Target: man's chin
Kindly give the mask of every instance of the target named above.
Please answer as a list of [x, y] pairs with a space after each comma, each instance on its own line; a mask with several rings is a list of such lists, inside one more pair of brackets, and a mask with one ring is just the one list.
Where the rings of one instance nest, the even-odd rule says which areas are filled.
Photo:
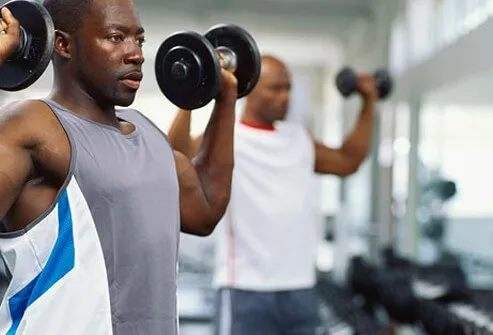
[[129, 97], [121, 97], [116, 99], [115, 101], [115, 105], [118, 106], [123, 107], [127, 107], [131, 105], [135, 100], [135, 93], [133, 96]]

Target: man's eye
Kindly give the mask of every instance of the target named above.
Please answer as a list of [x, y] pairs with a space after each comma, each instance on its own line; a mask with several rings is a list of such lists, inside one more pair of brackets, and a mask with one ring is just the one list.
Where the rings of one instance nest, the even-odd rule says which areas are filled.
[[123, 39], [124, 38], [120, 35], [113, 35], [109, 37], [109, 40], [112, 42], [121, 42]]

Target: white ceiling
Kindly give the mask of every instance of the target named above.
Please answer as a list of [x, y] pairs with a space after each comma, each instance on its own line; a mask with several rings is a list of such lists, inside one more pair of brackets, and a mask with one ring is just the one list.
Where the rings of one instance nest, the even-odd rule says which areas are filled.
[[246, 11], [254, 13], [281, 13], [290, 14], [295, 13], [303, 15], [308, 14], [320, 16], [320, 15], [339, 16], [365, 16], [370, 14], [375, 3], [382, 0], [247, 0], [249, 1], [241, 0], [137, 0], [137, 5], [143, 7], [161, 8], [175, 10], [180, 10], [194, 9], [201, 12], [205, 11]]
[[276, 26], [281, 29], [319, 33], [323, 32], [342, 39], [349, 38], [354, 24], [363, 20], [372, 20], [375, 10], [375, 6], [382, 3], [393, 4], [399, 0], [135, 0], [140, 9], [145, 12], [146, 16], [152, 15], [160, 18], [176, 12], [192, 16], [198, 21], [216, 21], [220, 20], [232, 22], [238, 18], [246, 18], [257, 22], [261, 25]]

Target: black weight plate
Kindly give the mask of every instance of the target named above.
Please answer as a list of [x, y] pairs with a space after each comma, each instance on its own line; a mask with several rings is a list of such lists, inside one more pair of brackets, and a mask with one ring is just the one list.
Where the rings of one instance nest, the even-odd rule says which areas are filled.
[[214, 48], [222, 47], [226, 47], [233, 51], [236, 55], [237, 63], [237, 67], [235, 74], [238, 81], [238, 99], [248, 95], [253, 89], [257, 83], [260, 75], [261, 66], [260, 53], [256, 43], [252, 36], [241, 27], [231, 24], [218, 24], [207, 31], [205, 36], [211, 43]]
[[393, 82], [388, 71], [384, 70], [377, 70], [374, 75], [380, 99], [384, 99], [392, 93], [393, 86]]
[[345, 97], [349, 96], [356, 91], [357, 87], [357, 77], [354, 71], [348, 67], [345, 67], [337, 74], [336, 79], [336, 86], [341, 94]]
[[[163, 94], [174, 104], [182, 109], [191, 110], [201, 108], [207, 104], [218, 95], [220, 87], [220, 64], [216, 52], [209, 42], [202, 36], [197, 33], [189, 31], [182, 31], [170, 35], [161, 45], [158, 50], [155, 63], [155, 71], [157, 82]], [[187, 76], [180, 78], [173, 75], [173, 65], [177, 62], [186, 65], [188, 71]]]
[[54, 27], [53, 22], [49, 13], [42, 5], [34, 1], [28, 0], [12, 0], [1, 7], [6, 6], [20, 23], [21, 26], [31, 38], [30, 44], [27, 51], [24, 56], [13, 59], [9, 59], [0, 69], [0, 89], [8, 91], [18, 91], [27, 88], [40, 78], [46, 69], [51, 59], [54, 48]]

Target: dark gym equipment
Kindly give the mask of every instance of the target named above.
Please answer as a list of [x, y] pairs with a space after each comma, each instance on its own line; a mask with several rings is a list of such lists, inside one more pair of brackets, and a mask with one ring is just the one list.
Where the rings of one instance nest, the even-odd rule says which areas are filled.
[[426, 333], [431, 335], [448, 334], [466, 335], [471, 333], [466, 331], [465, 325], [457, 318], [448, 312], [446, 308], [435, 302], [423, 300], [418, 302], [418, 319]]
[[348, 97], [356, 91], [357, 87], [357, 77], [355, 72], [349, 67], [345, 67], [337, 74], [336, 79], [336, 85], [339, 91], [344, 97]]
[[[357, 89], [357, 75], [354, 70], [348, 67], [345, 67], [337, 74], [336, 79], [336, 85], [339, 91], [344, 97], [348, 97], [354, 93]], [[393, 87], [393, 82], [387, 70], [381, 69], [375, 72], [374, 75], [380, 99], [384, 99], [388, 97], [392, 91]]]
[[15, 54], [8, 59], [0, 68], [0, 89], [7, 91], [18, 91], [27, 88], [39, 79], [46, 69], [51, 59], [54, 47], [54, 26], [50, 15], [46, 9], [40, 4], [34, 1], [28, 0], [13, 0], [3, 5], [1, 8], [7, 7], [19, 22], [21, 26], [20, 44]]
[[158, 85], [165, 96], [178, 107], [189, 110], [197, 109], [206, 105], [220, 93], [220, 82], [221, 60], [224, 68], [234, 73], [238, 80], [238, 98], [244, 97], [256, 86], [260, 73], [260, 54], [257, 46], [251, 35], [240, 27], [230, 24], [220, 24], [209, 29], [204, 36], [194, 32], [184, 31], [173, 34], [164, 41], [158, 51], [155, 64], [155, 71]]
[[436, 263], [429, 265], [419, 265], [395, 255], [391, 247], [384, 250], [384, 259], [385, 267], [384, 272], [401, 273], [415, 282], [417, 281], [438, 287], [442, 287], [441, 293], [432, 297], [420, 293], [415, 291], [414, 295], [420, 298], [443, 302], [468, 300], [470, 296], [470, 290], [467, 285], [466, 275], [462, 268], [458, 259], [453, 254], [445, 253]]
[[371, 306], [380, 305], [384, 308], [392, 319], [405, 324], [414, 322], [416, 319], [416, 306], [417, 300], [412, 291], [411, 282], [411, 278], [406, 272], [393, 272], [380, 270], [364, 261], [363, 259], [357, 257], [352, 260], [350, 268], [350, 285], [355, 293], [364, 296], [367, 301], [366, 303]]
[[252, 91], [260, 76], [261, 63], [260, 54], [255, 41], [251, 35], [241, 28], [230, 24], [218, 24], [207, 31], [205, 36], [215, 49], [221, 53], [225, 63], [225, 67], [233, 71], [234, 70], [235, 75], [238, 80], [238, 99], [247, 95]]
[[327, 312], [323, 318], [323, 322], [328, 331], [328, 334], [335, 334], [339, 331], [346, 334], [361, 335], [371, 334], [374, 335], [384, 335], [388, 333], [385, 328], [372, 318], [372, 315], [366, 312], [364, 308], [356, 301], [354, 293], [347, 288], [337, 284], [329, 278], [324, 276], [318, 279], [317, 284], [317, 292], [324, 308]]
[[493, 295], [491, 291], [478, 291], [473, 294], [469, 300], [446, 304], [441, 304], [435, 301], [419, 301], [419, 320], [426, 333], [431, 335], [450, 334], [466, 334], [493, 335]]
[[443, 217], [431, 217], [427, 222], [422, 223], [421, 233], [426, 237], [434, 241], [442, 241], [445, 235], [446, 227], [446, 219]]
[[443, 179], [438, 179], [429, 183], [422, 188], [424, 192], [430, 191], [437, 195], [440, 200], [444, 202], [449, 200], [454, 197], [457, 193], [457, 186], [455, 182], [451, 180]]
[[[454, 334], [460, 335], [464, 334], [493, 335], [493, 295], [491, 291], [477, 292], [468, 287], [465, 273], [457, 256], [449, 253], [445, 255], [432, 265], [420, 265], [396, 255], [391, 248], [385, 248], [383, 256], [383, 266], [371, 265], [358, 256], [352, 259], [349, 276], [349, 284], [355, 294], [363, 298], [365, 305], [370, 306], [369, 314], [373, 314], [375, 320], [380, 320], [376, 311], [384, 309], [392, 321], [402, 324], [407, 324], [421, 329], [420, 333], [431, 335]], [[423, 290], [416, 286], [417, 281], [441, 289], [437, 290]]]
[[181, 108], [189, 110], [196, 109], [204, 106], [208, 103], [218, 94], [220, 87], [220, 64], [216, 52], [211, 45], [202, 35], [189, 31], [176, 33], [168, 37], [159, 48], [156, 58], [155, 69], [157, 81], [161, 91], [172, 103]]

